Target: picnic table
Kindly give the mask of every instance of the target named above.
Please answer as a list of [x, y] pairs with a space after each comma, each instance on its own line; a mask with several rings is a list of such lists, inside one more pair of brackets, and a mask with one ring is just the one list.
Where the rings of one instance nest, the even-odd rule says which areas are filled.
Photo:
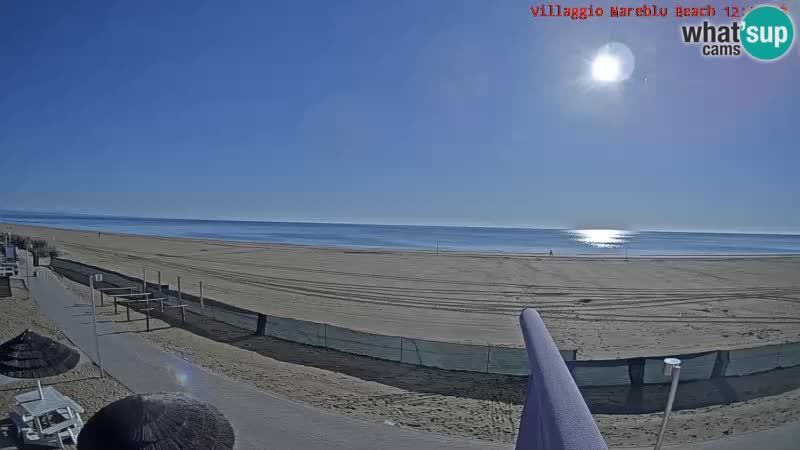
[[151, 294], [147, 294], [144, 298], [132, 298], [134, 299], [127, 298], [123, 300], [117, 300], [115, 297], [115, 308], [118, 302], [119, 303], [126, 307], [126, 319], [129, 323], [131, 321], [130, 314], [131, 307], [130, 305], [138, 303], [145, 303], [145, 308], [138, 309], [139, 312], [144, 312], [146, 316], [147, 330], [149, 333], [150, 329], [150, 312], [156, 309], [150, 307], [150, 302], [159, 302], [162, 320], [164, 317], [164, 309], [181, 308], [181, 320], [183, 325], [185, 325], [186, 313], [187, 304], [165, 305], [164, 301], [168, 299], [164, 297], [154, 298], [147, 297]]
[[25, 393], [15, 396], [17, 407], [11, 418], [17, 429], [20, 437], [26, 445], [46, 445], [64, 447], [63, 440], [68, 438], [77, 444], [77, 437], [83, 424], [80, 413], [84, 412], [83, 408], [75, 402], [52, 387], [48, 386], [42, 389], [41, 398], [38, 390]]
[[100, 292], [101, 306], [102, 308], [104, 305], [104, 296], [105, 292], [110, 292], [128, 290], [130, 294], [134, 293], [135, 287], [104, 287], [106, 288], [102, 288], [96, 289]]
[[[148, 298], [153, 294], [149, 293], [133, 293], [131, 294], [122, 294], [110, 295], [114, 302], [114, 314], [117, 315], [118, 313], [118, 303], [123, 302], [129, 301], [134, 299], [143, 297]], [[128, 322], [130, 319], [128, 316]]]

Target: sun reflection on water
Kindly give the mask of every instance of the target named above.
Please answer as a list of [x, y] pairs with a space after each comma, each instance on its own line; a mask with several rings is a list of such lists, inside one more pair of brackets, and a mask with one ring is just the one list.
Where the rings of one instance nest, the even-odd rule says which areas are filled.
[[589, 245], [596, 248], [618, 248], [626, 245], [634, 233], [626, 230], [602, 229], [586, 229], [584, 230], [572, 230], [568, 232], [572, 240], [578, 242]]

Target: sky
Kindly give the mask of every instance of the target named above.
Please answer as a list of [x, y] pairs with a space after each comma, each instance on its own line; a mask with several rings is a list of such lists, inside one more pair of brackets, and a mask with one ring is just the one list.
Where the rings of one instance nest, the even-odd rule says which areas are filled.
[[[0, 209], [155, 217], [506, 226], [800, 232], [800, 156], [797, 129], [800, 104], [800, 43], [778, 62], [760, 63], [747, 58], [703, 58], [699, 47], [683, 45], [679, 26], [700, 21], [674, 18], [597, 18], [584, 21], [531, 17], [529, 1], [388, 1], [222, 2], [145, 0], [65, 2], [4, 1], [0, 9], [0, 152], [6, 177]], [[635, 69], [629, 80], [608, 86], [588, 81], [589, 62], [608, 41], [626, 44], [635, 57]], [[614, 5], [641, 5], [625, 0]]]

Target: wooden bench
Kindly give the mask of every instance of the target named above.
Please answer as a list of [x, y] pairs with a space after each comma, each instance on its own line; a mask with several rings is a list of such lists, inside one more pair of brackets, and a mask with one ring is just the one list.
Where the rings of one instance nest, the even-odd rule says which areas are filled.
[[[117, 304], [118, 303], [122, 303], [126, 308], [126, 316], [128, 323], [130, 320], [130, 307], [126, 305], [133, 303], [142, 303], [142, 302], [146, 303], [146, 307], [149, 307], [149, 301], [164, 300], [162, 299], [154, 299], [146, 298], [144, 299], [131, 299], [115, 300], [115, 309]], [[146, 294], [149, 295], [151, 294]]]
[[47, 428], [42, 429], [41, 434], [44, 435], [53, 435], [59, 432], [65, 431], [67, 429], [74, 426], [78, 425], [78, 418], [72, 418], [52, 425]]
[[101, 288], [97, 289], [100, 293], [101, 303], [101, 307], [105, 306], [104, 305], [104, 293], [108, 291], [119, 291], [128, 290], [130, 294], [133, 294], [135, 289], [137, 288], [131, 287], [107, 287], [105, 288]]
[[[118, 313], [118, 302], [124, 302], [128, 300], [133, 300], [129, 297], [143, 297], [141, 296], [148, 297], [153, 294], [147, 293], [133, 293], [131, 294], [121, 294], [111, 295], [110, 297], [114, 299], [115, 315], [119, 314]], [[122, 298], [122, 300], [118, 299]]]
[[21, 440], [23, 436], [34, 429], [26, 423], [21, 415], [16, 412], [12, 412], [10, 415], [10, 419], [17, 430], [18, 436]]
[[76, 417], [53, 425], [47, 428], [42, 429], [40, 434], [44, 437], [52, 435], [56, 437], [61, 448], [64, 449], [63, 439], [68, 436], [73, 439], [73, 443], [77, 445], [77, 435], [73, 433], [72, 428], [79, 426], [79, 421]]

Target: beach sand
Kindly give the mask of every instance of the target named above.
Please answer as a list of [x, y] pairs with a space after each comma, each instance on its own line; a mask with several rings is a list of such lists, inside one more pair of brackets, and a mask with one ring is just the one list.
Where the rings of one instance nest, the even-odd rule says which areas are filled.
[[560, 349], [577, 351], [581, 360], [677, 354], [705, 350], [755, 346], [800, 340], [800, 281], [800, 256], [772, 257], [676, 257], [620, 258], [436, 252], [349, 249], [136, 236], [11, 225], [2, 227], [14, 233], [45, 239], [57, 246], [68, 258], [140, 277], [146, 265], [150, 281], [156, 281], [156, 270], [161, 271], [162, 281], [176, 288], [178, 275], [184, 291], [198, 296], [200, 280], [204, 282], [206, 297], [266, 314], [331, 324], [374, 333], [451, 342], [487, 343], [522, 346], [517, 314], [526, 306], [538, 309]]
[[[80, 404], [85, 410], [82, 418], [86, 421], [99, 409], [114, 401], [131, 394], [129, 390], [110, 377], [100, 379], [97, 367], [91, 364], [82, 364], [75, 369], [62, 375], [40, 379], [43, 386], [51, 385]], [[35, 303], [31, 301], [21, 279], [12, 279], [12, 297], [0, 298], [0, 342], [4, 342], [18, 335], [27, 329], [59, 341], [66, 342], [66, 338], [39, 310]], [[26, 379], [0, 385], [0, 449], [17, 449], [13, 427], [7, 419], [9, 414], [14, 408], [14, 396], [36, 389], [36, 381]]]
[[[156, 317], [151, 319], [152, 332], [146, 334], [143, 315], [131, 311], [131, 322], [126, 322], [125, 312], [113, 315], [113, 306], [98, 308], [99, 315], [117, 321], [119, 325], [169, 352], [216, 372], [293, 400], [301, 401], [326, 410], [395, 426], [493, 441], [514, 442], [526, 392], [527, 378], [475, 373], [445, 371], [351, 355], [325, 349], [301, 345], [261, 336], [195, 315], [188, 330], [170, 326]], [[671, 444], [718, 438], [738, 433], [762, 430], [800, 419], [800, 390], [792, 390], [781, 394], [726, 406], [716, 406], [673, 413], [666, 439]], [[610, 446], [649, 446], [654, 444], [661, 422], [661, 414], [621, 415], [596, 414], [595, 418], [604, 437]], [[91, 297], [87, 286], [59, 277], [61, 283], [88, 304]]]

